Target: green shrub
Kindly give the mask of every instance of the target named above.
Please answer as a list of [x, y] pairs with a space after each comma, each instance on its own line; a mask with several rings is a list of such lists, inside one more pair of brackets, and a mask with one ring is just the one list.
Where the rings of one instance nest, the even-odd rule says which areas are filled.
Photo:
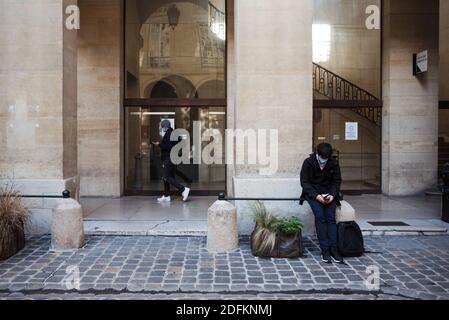
[[252, 208], [254, 219], [256, 226], [253, 236], [253, 243], [256, 254], [262, 254], [269, 252], [274, 249], [276, 242], [276, 236], [280, 234], [290, 236], [295, 234], [304, 227], [299, 218], [294, 216], [286, 218], [278, 218], [269, 211], [262, 202], [258, 201], [253, 204]]
[[299, 230], [303, 229], [304, 225], [303, 225], [298, 217], [291, 216], [293, 217], [279, 219], [277, 226], [280, 233], [288, 236], [291, 235], [296, 234]]

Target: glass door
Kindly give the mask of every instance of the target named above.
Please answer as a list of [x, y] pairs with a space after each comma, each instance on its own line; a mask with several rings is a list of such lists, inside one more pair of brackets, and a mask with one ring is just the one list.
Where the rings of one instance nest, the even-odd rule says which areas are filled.
[[376, 192], [380, 192], [381, 188], [380, 152], [381, 144], [381, 126], [379, 122], [376, 108], [314, 108], [314, 147], [323, 142], [330, 143], [334, 149], [334, 156], [338, 158], [342, 173], [342, 191], [359, 193]]
[[[174, 129], [182, 129], [182, 131], [178, 130], [184, 146], [182, 150], [178, 155], [183, 157], [183, 162], [176, 166], [176, 179], [183, 184], [191, 188], [192, 194], [205, 195], [215, 195], [225, 190], [225, 176], [224, 145], [226, 113], [224, 107], [127, 107], [126, 112], [126, 131], [125, 188], [128, 195], [144, 194], [148, 195], [159, 194], [162, 190], [160, 148], [154, 146], [150, 142], [161, 140], [163, 135], [160, 124], [163, 119], [167, 119], [171, 122]], [[206, 148], [213, 142], [215, 148]], [[218, 149], [219, 142], [222, 146]]]

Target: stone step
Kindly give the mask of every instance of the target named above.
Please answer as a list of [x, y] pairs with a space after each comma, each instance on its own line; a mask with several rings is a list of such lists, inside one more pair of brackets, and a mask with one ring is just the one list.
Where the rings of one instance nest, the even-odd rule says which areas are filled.
[[[437, 219], [407, 219], [397, 220], [398, 222], [402, 222], [409, 225], [407, 226], [375, 226], [368, 223], [371, 222], [376, 221], [381, 221], [383, 220], [365, 219], [359, 219], [357, 221], [362, 231], [363, 235], [368, 236], [380, 236], [415, 235], [417, 236], [422, 235], [426, 236], [439, 235], [448, 235], [449, 224]], [[395, 220], [388, 220], [391, 221], [397, 221]]]
[[436, 197], [440, 198], [442, 196], [442, 192], [439, 190], [437, 189], [433, 190], [434, 189], [425, 191], [425, 195], [428, 196], [432, 197]]
[[92, 220], [84, 220], [85, 234], [88, 235], [116, 235], [127, 236], [131, 235], [152, 236], [207, 236], [207, 220], [197, 220], [193, 221], [179, 220], [173, 221], [169, 220], [163, 221], [114, 221]]

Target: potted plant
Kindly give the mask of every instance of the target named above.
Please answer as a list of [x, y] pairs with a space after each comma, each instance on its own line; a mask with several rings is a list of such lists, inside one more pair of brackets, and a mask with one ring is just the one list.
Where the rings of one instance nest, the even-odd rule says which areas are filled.
[[255, 223], [255, 227], [253, 232], [251, 236], [251, 247], [253, 255], [257, 256], [268, 257], [273, 256], [275, 251], [276, 245], [276, 239], [277, 231], [278, 219], [271, 214], [264, 205], [264, 204], [258, 201], [252, 207]]
[[251, 237], [251, 248], [253, 255], [262, 257], [285, 258], [294, 258], [301, 257], [303, 253], [302, 232], [303, 225], [298, 217], [278, 218], [268, 211], [264, 204], [258, 201], [253, 206], [253, 211], [255, 223], [255, 227]]
[[303, 253], [302, 230], [304, 226], [298, 217], [292, 216], [293, 217], [283, 218], [279, 220], [278, 227], [278, 256], [281, 258], [290, 258], [301, 257]]
[[12, 256], [25, 247], [25, 238], [24, 227], [30, 216], [30, 210], [24, 205], [20, 194], [16, 189], [13, 183], [9, 183], [4, 186], [0, 186], [0, 260], [5, 260]]

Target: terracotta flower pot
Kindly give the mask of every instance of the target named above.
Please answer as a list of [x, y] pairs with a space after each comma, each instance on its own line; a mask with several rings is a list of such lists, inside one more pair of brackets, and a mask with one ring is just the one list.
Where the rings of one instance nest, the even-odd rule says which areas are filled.
[[15, 228], [10, 233], [3, 235], [4, 239], [3, 243], [0, 246], [0, 260], [5, 260], [11, 257], [24, 248], [25, 244], [25, 236], [23, 228]]

